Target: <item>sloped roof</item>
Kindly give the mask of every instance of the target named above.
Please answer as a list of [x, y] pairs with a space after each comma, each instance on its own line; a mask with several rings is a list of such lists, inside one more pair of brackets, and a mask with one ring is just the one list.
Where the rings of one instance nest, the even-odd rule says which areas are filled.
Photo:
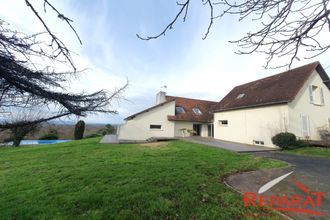
[[125, 120], [129, 120], [132, 119], [138, 115], [142, 114], [143, 113], [147, 112], [151, 110], [164, 105], [170, 102], [174, 101], [173, 98], [172, 100], [168, 100], [166, 101], [151, 107], [139, 112], [127, 117], [128, 118], [123, 119]]
[[329, 78], [319, 62], [314, 62], [279, 74], [268, 77], [248, 83], [234, 87], [219, 103], [215, 109], [215, 112], [225, 111], [245, 108], [269, 105], [276, 104], [286, 103], [290, 102], [295, 99], [296, 96], [305, 83], [313, 72], [315, 70], [317, 70], [325, 84], [330, 88]]
[[[180, 97], [170, 96], [166, 96], [167, 101], [171, 100], [175, 100], [176, 107], [180, 107], [184, 108], [185, 112], [174, 115], [170, 115], [168, 116], [168, 120], [173, 121], [181, 121], [202, 122], [212, 122], [213, 120], [213, 112], [214, 108], [218, 103], [216, 102], [204, 100], [186, 98]], [[202, 114], [198, 115], [192, 109], [196, 107], [200, 110]]]

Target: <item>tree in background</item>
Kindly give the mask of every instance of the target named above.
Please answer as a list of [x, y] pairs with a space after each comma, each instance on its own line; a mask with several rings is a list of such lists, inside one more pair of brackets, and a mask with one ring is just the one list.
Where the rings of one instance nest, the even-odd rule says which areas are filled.
[[74, 138], [75, 140], [79, 140], [83, 138], [84, 133], [85, 129], [85, 122], [82, 120], [80, 120], [76, 123], [74, 133]]
[[[236, 16], [239, 21], [252, 19], [254, 26], [260, 28], [255, 31], [248, 32], [245, 36], [240, 39], [229, 42], [236, 43], [241, 49], [236, 53], [241, 54], [249, 54], [258, 52], [266, 54], [266, 69], [274, 58], [284, 58], [284, 64], [276, 67], [291, 66], [294, 60], [300, 60], [298, 51], [307, 54], [304, 58], [308, 59], [313, 58], [327, 51], [330, 47], [329, 35], [330, 27], [330, 19], [329, 0], [265, 0], [241, 0], [237, 1], [219, 0], [201, 0], [202, 5], [209, 8], [209, 23], [203, 39], [206, 39], [216, 19], [222, 18], [227, 15]], [[143, 40], [147, 40], [156, 39], [166, 34], [175, 24], [181, 16], [185, 23], [189, 12], [189, 5], [194, 1], [188, 0], [183, 0], [177, 3], [179, 10], [174, 17], [162, 31], [155, 35], [145, 37], [137, 34], [137, 37]]]
[[98, 133], [104, 136], [104, 135], [111, 134], [116, 134], [117, 129], [115, 128], [117, 127], [115, 127], [110, 124], [106, 124], [105, 127], [99, 130]]
[[[107, 113], [114, 114], [118, 112], [110, 107], [112, 100], [121, 99], [127, 84], [112, 92], [102, 90], [91, 93], [82, 92], [78, 93], [70, 93], [65, 89], [65, 85], [72, 79], [76, 79], [79, 73], [72, 58], [70, 51], [63, 42], [52, 30], [47, 24], [40, 13], [29, 0], [25, 0], [27, 7], [39, 22], [43, 25], [45, 32], [28, 35], [10, 28], [9, 24], [4, 21], [0, 20], [0, 127], [0, 131], [7, 130], [17, 130], [38, 124], [47, 121], [63, 117], [76, 116], [85, 116], [91, 113]], [[7, 113], [14, 109], [19, 109], [20, 112], [32, 108], [44, 109], [47, 114], [42, 114], [35, 118], [27, 118], [23, 121], [11, 121], [5, 120], [6, 116], [3, 112]], [[83, 43], [72, 25], [73, 20], [69, 18], [61, 12], [52, 4], [47, 0], [42, 0], [44, 11], [51, 10], [58, 18], [69, 26], [81, 44]], [[58, 71], [57, 65], [66, 67], [67, 71]]]

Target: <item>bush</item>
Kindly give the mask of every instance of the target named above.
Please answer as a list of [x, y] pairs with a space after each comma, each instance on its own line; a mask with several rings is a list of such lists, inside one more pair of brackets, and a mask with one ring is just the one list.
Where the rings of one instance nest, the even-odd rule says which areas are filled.
[[92, 138], [99, 137], [103, 136], [100, 134], [95, 133], [88, 135], [83, 138]]
[[106, 124], [105, 127], [99, 130], [98, 131], [97, 133], [102, 135], [102, 136], [110, 134], [116, 134], [117, 128], [109, 124]]
[[85, 129], [85, 122], [81, 120], [80, 121], [79, 120], [75, 126], [74, 134], [74, 138], [75, 140], [79, 140], [83, 138], [84, 133]]
[[56, 129], [49, 129], [49, 131], [45, 134], [40, 137], [39, 136], [39, 140], [58, 140], [59, 138], [59, 137], [58, 133]]
[[291, 133], [285, 132], [281, 133], [280, 133], [272, 137], [272, 143], [279, 147], [283, 149], [289, 149], [287, 148], [291, 147], [297, 146], [297, 140], [295, 135]]
[[321, 138], [321, 140], [326, 141], [330, 141], [330, 129], [327, 127], [325, 126], [320, 128], [319, 127], [318, 131]]
[[296, 146], [297, 148], [308, 147], [310, 146], [309, 143], [303, 140], [297, 140], [296, 142]]

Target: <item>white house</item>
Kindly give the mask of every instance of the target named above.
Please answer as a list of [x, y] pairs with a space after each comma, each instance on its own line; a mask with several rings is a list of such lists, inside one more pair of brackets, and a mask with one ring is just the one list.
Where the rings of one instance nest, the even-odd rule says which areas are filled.
[[217, 106], [214, 112], [214, 137], [219, 139], [250, 144], [265, 145], [265, 146], [274, 147], [271, 141], [271, 137], [280, 132], [286, 131], [293, 133], [300, 139], [305, 139], [320, 140], [318, 129], [324, 126], [330, 126], [330, 83], [329, 78], [319, 62], [315, 62], [298, 68], [252, 82], [238, 86], [231, 90], [220, 102]]
[[158, 92], [156, 100], [156, 105], [126, 118], [126, 123], [119, 127], [119, 140], [145, 140], [151, 137], [164, 137], [169, 138], [190, 135], [186, 132], [193, 129], [195, 135], [242, 143], [275, 147], [271, 141], [271, 137], [280, 132], [291, 132], [301, 139], [321, 140], [317, 129], [326, 126], [330, 127], [330, 79], [318, 61], [295, 69], [235, 87], [219, 102], [184, 98], [182, 97], [166, 96], [165, 92]]
[[125, 123], [119, 127], [118, 134], [119, 140], [145, 140], [152, 137], [158, 137], [168, 138], [181, 137], [190, 135], [189, 131], [195, 131], [193, 135], [198, 135], [206, 137], [213, 135], [213, 115], [211, 110], [214, 108], [217, 102], [179, 97], [171, 96], [166, 96], [166, 93], [161, 91], [157, 94], [156, 101], [156, 105], [125, 118]]

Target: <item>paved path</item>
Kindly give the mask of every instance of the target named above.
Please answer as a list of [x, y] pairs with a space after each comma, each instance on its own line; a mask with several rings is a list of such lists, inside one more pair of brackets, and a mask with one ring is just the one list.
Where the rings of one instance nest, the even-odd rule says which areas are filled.
[[[322, 200], [321, 207], [314, 207], [315, 210], [327, 213], [327, 216], [316, 219], [330, 219], [330, 159], [326, 158], [293, 155], [281, 152], [257, 152], [253, 155], [277, 159], [285, 161], [291, 164], [291, 166], [287, 168], [281, 169], [263, 170], [243, 173], [230, 176], [226, 181], [230, 185], [237, 190], [241, 192], [257, 192], [261, 186], [273, 179], [274, 179], [291, 171], [295, 171], [290, 176], [279, 183], [263, 194], [261, 195], [280, 195], [284, 194], [289, 195], [300, 195], [304, 198], [306, 198], [306, 194], [294, 184], [294, 180], [298, 181], [308, 188], [311, 191], [325, 192], [326, 193]], [[295, 219], [315, 219], [315, 216], [303, 214], [299, 214], [288, 212], [286, 214]]]
[[212, 138], [208, 138], [197, 136], [191, 136], [193, 137], [188, 137], [182, 138], [183, 140], [190, 141], [196, 143], [208, 145], [221, 148], [232, 151], [239, 152], [250, 152], [269, 151], [274, 151], [278, 150], [277, 148], [273, 148], [258, 146], [245, 144], [230, 142], [216, 139]]
[[106, 135], [101, 139], [100, 143], [105, 144], [117, 144], [119, 143], [118, 136], [116, 135]]

